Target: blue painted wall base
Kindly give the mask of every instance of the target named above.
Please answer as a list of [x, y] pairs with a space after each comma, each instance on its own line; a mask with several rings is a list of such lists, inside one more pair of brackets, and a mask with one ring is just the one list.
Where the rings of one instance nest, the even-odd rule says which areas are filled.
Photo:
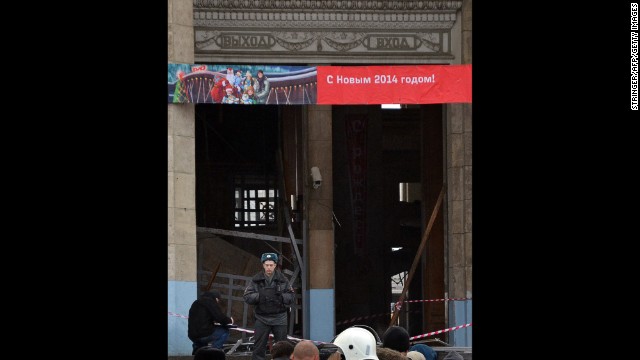
[[309, 309], [309, 313], [310, 325], [309, 330], [310, 336], [310, 340], [328, 342], [332, 340], [335, 335], [334, 333], [335, 323], [335, 314], [334, 289], [311, 289], [308, 296], [310, 304]]
[[[195, 281], [191, 282], [181, 281], [168, 281], [168, 311], [182, 315], [187, 316], [191, 305], [197, 296], [197, 285]], [[191, 355], [192, 351], [192, 343], [188, 336], [188, 320], [184, 318], [168, 315], [168, 356]]]
[[[449, 318], [453, 320], [450, 322], [449, 327], [464, 325], [472, 322], [472, 300], [466, 300], [464, 301], [452, 301], [452, 306], [449, 307]], [[468, 347], [472, 347], [472, 326], [452, 331], [449, 337], [452, 346]]]

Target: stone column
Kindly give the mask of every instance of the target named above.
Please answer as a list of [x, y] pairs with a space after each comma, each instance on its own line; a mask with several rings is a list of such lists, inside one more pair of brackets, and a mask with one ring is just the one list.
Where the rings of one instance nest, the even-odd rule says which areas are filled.
[[[196, 276], [197, 272], [195, 193], [195, 104], [168, 104], [168, 311], [188, 316], [188, 309], [197, 296]], [[193, 64], [194, 54], [193, 17], [193, 0], [168, 0], [168, 62]], [[192, 350], [191, 343], [187, 336], [187, 318], [168, 316], [168, 355], [191, 355]]]
[[332, 219], [333, 215], [332, 146], [332, 107], [324, 105], [309, 105], [308, 110], [308, 162], [306, 171], [311, 174], [311, 167], [318, 166], [322, 177], [322, 184], [318, 189], [313, 188], [311, 178], [307, 175], [308, 237], [308, 253], [309, 295], [309, 338], [318, 341], [331, 341], [334, 335], [335, 322], [334, 235]]
[[[448, 298], [472, 298], [472, 285], [471, 281], [472, 271], [472, 218], [471, 214], [472, 198], [471, 194], [472, 176], [472, 131], [471, 104], [448, 104], [446, 133], [447, 139], [446, 158], [448, 191], [447, 196], [448, 276]], [[461, 21], [461, 33], [460, 64], [471, 64], [471, 31], [472, 15], [471, 10], [472, 0], [463, 0], [461, 12], [458, 17]], [[449, 302], [449, 326], [456, 326], [472, 322], [471, 300]], [[453, 331], [449, 337], [449, 342], [456, 346], [472, 346], [471, 327]]]

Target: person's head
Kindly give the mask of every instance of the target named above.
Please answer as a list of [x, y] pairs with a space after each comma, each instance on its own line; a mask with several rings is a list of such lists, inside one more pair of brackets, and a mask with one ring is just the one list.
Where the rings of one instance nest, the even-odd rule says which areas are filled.
[[238, 77], [241, 77], [242, 75], [242, 74], [241, 70], [237, 70], [235, 75]]
[[270, 352], [272, 360], [279, 357], [284, 357], [289, 358], [294, 350], [294, 345], [290, 341], [286, 340], [282, 340], [273, 344]]
[[245, 75], [248, 79], [251, 79], [252, 77], [252, 75], [250, 71], [247, 71]]
[[257, 73], [258, 78], [260, 78], [264, 77], [264, 75], [263, 70], [258, 70]]
[[212, 346], [206, 346], [198, 349], [195, 354], [193, 360], [225, 360], [225, 354], [223, 350], [211, 347]]
[[410, 345], [410, 337], [408, 333], [404, 328], [397, 326], [390, 326], [385, 332], [382, 337], [383, 347], [390, 348], [397, 351], [401, 352], [404, 356], [409, 349]]
[[[328, 356], [326, 360], [346, 360], [346, 359], [344, 355], [341, 350], [336, 350], [336, 351], [332, 353]], [[321, 360], [325, 360], [323, 359], [321, 358]]]
[[435, 350], [427, 345], [423, 344], [416, 344], [410, 347], [410, 352], [415, 351], [420, 353], [424, 356], [425, 360], [436, 360], [437, 358], [437, 354]]
[[272, 276], [274, 272], [277, 265], [278, 257], [278, 255], [274, 253], [264, 253], [261, 257], [261, 261], [266, 275], [268, 276]]
[[249, 95], [253, 95], [254, 93], [254, 88], [252, 86], [248, 86], [245, 90], [245, 94], [246, 93]]
[[320, 360], [346, 360], [342, 350], [338, 345], [331, 343], [322, 343], [317, 345], [320, 355], [319, 353]]
[[379, 359], [382, 360], [408, 360], [406, 356], [401, 353], [395, 350], [388, 348], [384, 347], [380, 347], [376, 349], [376, 353]]
[[359, 327], [351, 327], [346, 329], [336, 336], [333, 343], [341, 348], [346, 360], [379, 360], [376, 351], [377, 344], [374, 335], [369, 330]]
[[410, 360], [426, 360], [425, 356], [421, 353], [417, 351], [409, 351], [408, 353], [407, 351], [406, 357]]
[[210, 298], [217, 302], [221, 297], [221, 295], [219, 291], [214, 289], [214, 290], [207, 291], [202, 294], [202, 297], [205, 298]]
[[308, 340], [302, 340], [295, 345], [293, 352], [290, 358], [292, 360], [319, 360], [319, 351], [316, 345], [312, 341]]

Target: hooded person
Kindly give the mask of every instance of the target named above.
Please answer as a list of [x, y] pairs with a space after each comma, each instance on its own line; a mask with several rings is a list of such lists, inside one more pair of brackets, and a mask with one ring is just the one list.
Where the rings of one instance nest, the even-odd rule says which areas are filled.
[[233, 318], [226, 316], [223, 312], [218, 303], [221, 296], [219, 290], [212, 290], [202, 294], [200, 297], [193, 302], [189, 310], [188, 327], [188, 336], [192, 343], [193, 350], [192, 355], [194, 355], [199, 348], [210, 345], [215, 348], [221, 349], [229, 335], [229, 329], [224, 325], [233, 324]]
[[[376, 349], [376, 353], [379, 359], [380, 360], [407, 360], [408, 356], [406, 356], [399, 352], [390, 348], [383, 347], [379, 347]], [[417, 360], [419, 359], [409, 358], [411, 360]]]
[[407, 331], [403, 328], [399, 326], [390, 326], [384, 333], [382, 337], [382, 347], [389, 348], [397, 351], [405, 355], [409, 351], [410, 345], [410, 337]]
[[413, 360], [426, 360], [424, 355], [420, 352], [416, 351], [409, 351], [406, 356], [408, 359]]
[[287, 317], [289, 308], [295, 300], [295, 294], [286, 277], [277, 269], [278, 255], [274, 253], [263, 253], [261, 259], [263, 270], [254, 275], [245, 289], [243, 297], [246, 303], [254, 306], [255, 323], [254, 328], [254, 347], [251, 358], [253, 360], [265, 360], [267, 343], [270, 333], [273, 333], [273, 342], [287, 340]]
[[416, 344], [410, 347], [410, 352], [418, 352], [422, 354], [424, 356], [425, 360], [435, 360], [437, 359], [437, 355], [436, 351], [432, 348], [425, 344]]

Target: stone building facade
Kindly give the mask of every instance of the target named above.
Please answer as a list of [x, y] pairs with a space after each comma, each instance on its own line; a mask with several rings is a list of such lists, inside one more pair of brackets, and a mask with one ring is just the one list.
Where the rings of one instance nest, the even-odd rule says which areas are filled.
[[[168, 61], [172, 63], [327, 65], [471, 64], [472, 15], [471, 0], [455, 1], [364, 1], [348, 0], [324, 1], [302, 0], [168, 0]], [[304, 107], [305, 162], [322, 168], [324, 182], [319, 191], [309, 192], [305, 197], [306, 239], [306, 292], [305, 337], [328, 342], [335, 334], [335, 305], [341, 301], [336, 297], [335, 226], [326, 216], [326, 207], [334, 207], [332, 146], [334, 141], [332, 122], [335, 113], [331, 106], [310, 105]], [[443, 254], [435, 263], [442, 275], [443, 295], [449, 298], [472, 298], [472, 246], [472, 123], [471, 104], [444, 104], [436, 113], [440, 120], [442, 180], [446, 190], [442, 214]], [[195, 127], [196, 110], [194, 104], [168, 104], [168, 310], [185, 315], [198, 292], [196, 279], [197, 271]], [[190, 355], [190, 343], [186, 336], [186, 320], [170, 316], [168, 320], [168, 355]], [[444, 322], [447, 327], [471, 322], [471, 301], [448, 303]], [[471, 346], [471, 329], [450, 333], [449, 343], [459, 346]], [[423, 209], [422, 231], [426, 226], [430, 208]], [[422, 260], [422, 272], [430, 272], [428, 261]]]

